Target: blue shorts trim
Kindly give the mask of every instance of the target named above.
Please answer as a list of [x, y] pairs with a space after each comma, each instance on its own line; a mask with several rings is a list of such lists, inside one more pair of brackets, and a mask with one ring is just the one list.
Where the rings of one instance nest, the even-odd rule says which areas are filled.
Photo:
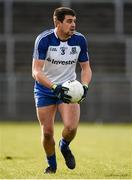
[[39, 108], [40, 107], [52, 105], [57, 104], [63, 103], [63, 101], [57, 98], [55, 98], [47, 96], [42, 96], [44, 97], [35, 97], [35, 106]]

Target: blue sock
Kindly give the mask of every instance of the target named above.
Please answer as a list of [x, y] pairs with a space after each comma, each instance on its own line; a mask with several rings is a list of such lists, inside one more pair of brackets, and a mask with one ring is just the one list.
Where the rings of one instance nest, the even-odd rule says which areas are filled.
[[66, 141], [63, 137], [60, 141], [59, 145], [61, 150], [63, 150], [67, 149], [70, 143], [71, 142]]
[[52, 156], [47, 156], [48, 165], [54, 170], [56, 170], [57, 169], [56, 156], [54, 153]]

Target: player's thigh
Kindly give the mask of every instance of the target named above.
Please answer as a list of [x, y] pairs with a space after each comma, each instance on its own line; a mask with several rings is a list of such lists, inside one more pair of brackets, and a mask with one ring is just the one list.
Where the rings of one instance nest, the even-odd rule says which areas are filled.
[[76, 103], [70, 104], [63, 103], [58, 106], [59, 110], [60, 113], [63, 120], [64, 126], [70, 127], [74, 129], [75, 128], [78, 126], [80, 115], [80, 105]]
[[51, 131], [53, 130], [54, 120], [57, 108], [57, 106], [55, 105], [51, 105], [47, 106], [36, 108], [37, 112], [37, 116], [41, 126], [42, 127], [44, 131]]

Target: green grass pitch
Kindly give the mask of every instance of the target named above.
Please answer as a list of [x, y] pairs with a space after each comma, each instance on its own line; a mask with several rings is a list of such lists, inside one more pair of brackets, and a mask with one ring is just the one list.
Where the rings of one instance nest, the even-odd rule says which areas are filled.
[[106, 179], [132, 179], [132, 125], [113, 125], [81, 124], [79, 126], [77, 135], [71, 145], [71, 148], [75, 156], [77, 165], [75, 170], [70, 170], [66, 167], [63, 159], [58, 147], [58, 142], [61, 136], [62, 124], [55, 124], [56, 153], [58, 165], [58, 169], [56, 174], [48, 175], [43, 174], [43, 169], [47, 167], [47, 162], [46, 162], [42, 147], [40, 143], [40, 128], [38, 123], [2, 123], [1, 121], [0, 126], [0, 179], [53, 179]]

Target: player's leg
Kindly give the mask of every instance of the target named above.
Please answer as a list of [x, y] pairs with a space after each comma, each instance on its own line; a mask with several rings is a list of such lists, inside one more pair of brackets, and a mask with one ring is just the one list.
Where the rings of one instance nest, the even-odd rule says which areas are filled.
[[75, 159], [69, 148], [69, 145], [70, 143], [74, 138], [76, 134], [79, 121], [80, 115], [80, 108], [79, 104], [66, 104], [64, 103], [59, 105], [59, 110], [63, 120], [64, 126], [64, 128], [62, 132], [62, 138], [59, 144], [60, 145], [60, 149], [65, 160], [66, 164], [69, 167], [67, 168], [74, 169], [75, 167]]
[[37, 108], [37, 116], [39, 120], [41, 129], [41, 139], [43, 147], [46, 153], [48, 163], [49, 167], [47, 168], [45, 173], [51, 173], [53, 170], [53, 174], [56, 170], [57, 166], [56, 162], [55, 149], [55, 143], [53, 135], [54, 135], [54, 121], [56, 110], [56, 105], [48, 105], [50, 106], [46, 106]]
[[69, 104], [63, 103], [59, 105], [59, 110], [64, 124], [64, 128], [62, 133], [62, 137], [68, 141], [69, 142], [73, 141], [72, 140], [75, 136], [77, 129], [79, 121], [80, 115], [80, 105], [76, 103], [72, 104]]

